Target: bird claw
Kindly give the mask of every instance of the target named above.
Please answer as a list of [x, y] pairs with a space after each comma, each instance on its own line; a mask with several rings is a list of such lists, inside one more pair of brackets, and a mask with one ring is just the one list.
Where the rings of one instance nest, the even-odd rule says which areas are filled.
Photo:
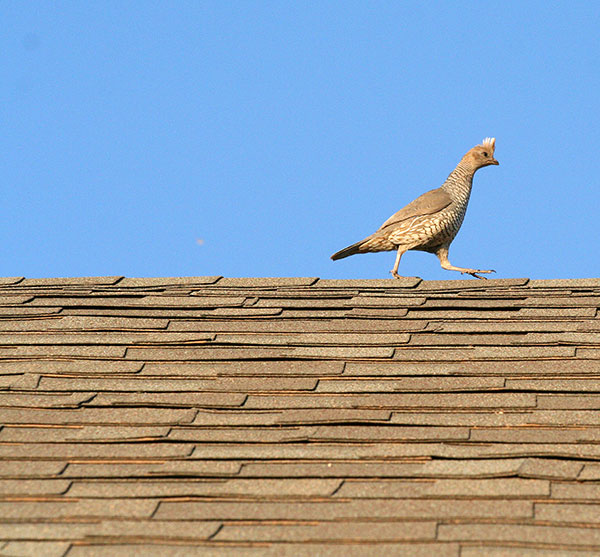
[[487, 277], [479, 276], [478, 273], [494, 273], [497, 271], [493, 270], [476, 270], [472, 271], [465, 271], [460, 274], [468, 274], [478, 279], [483, 280], [488, 280]]
[[402, 277], [396, 272], [392, 270], [390, 272], [394, 278], [398, 279], [402, 278], [404, 277]]

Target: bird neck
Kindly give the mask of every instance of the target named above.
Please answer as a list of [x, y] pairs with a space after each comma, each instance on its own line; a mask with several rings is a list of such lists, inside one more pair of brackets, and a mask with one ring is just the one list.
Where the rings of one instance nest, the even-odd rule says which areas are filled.
[[466, 203], [469, 199], [474, 175], [476, 171], [469, 162], [463, 159], [452, 172], [441, 187], [447, 192], [454, 201]]

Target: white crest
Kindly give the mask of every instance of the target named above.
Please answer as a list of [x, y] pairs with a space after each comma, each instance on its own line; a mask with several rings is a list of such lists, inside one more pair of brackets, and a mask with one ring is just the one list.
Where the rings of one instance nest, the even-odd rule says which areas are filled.
[[495, 145], [495, 138], [486, 137], [482, 142], [482, 146], [487, 147], [491, 147], [489, 148], [494, 149]]

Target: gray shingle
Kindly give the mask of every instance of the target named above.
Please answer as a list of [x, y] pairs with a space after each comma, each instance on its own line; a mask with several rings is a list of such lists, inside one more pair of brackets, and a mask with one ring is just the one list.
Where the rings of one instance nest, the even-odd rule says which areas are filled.
[[[365, 320], [378, 319], [395, 320], [408, 316], [409, 310], [405, 308], [374, 308], [366, 306], [364, 307], [355, 307], [342, 312], [332, 312], [328, 313], [324, 312], [318, 314], [294, 312], [290, 310], [287, 310], [281, 315], [289, 318], [305, 318], [309, 317], [322, 318], [350, 318], [363, 321]], [[427, 313], [424, 319], [430, 317]], [[411, 320], [416, 321], [416, 319]]]
[[504, 360], [517, 359], [558, 358], [569, 358], [575, 356], [575, 348], [566, 346], [476, 346], [472, 348], [464, 348], [426, 349], [415, 347], [398, 346], [394, 356], [396, 360], [411, 361], [426, 361], [430, 360], [447, 361], [479, 360], [496, 359]]
[[24, 495], [30, 496], [49, 495], [57, 495], [64, 494], [69, 488], [71, 484], [70, 480], [42, 479], [4, 479], [0, 480], [0, 497]]
[[377, 296], [365, 294], [354, 296], [350, 294], [342, 294], [335, 296], [322, 296], [313, 299], [304, 297], [292, 298], [287, 297], [277, 298], [261, 298], [256, 302], [255, 307], [267, 308], [271, 307], [280, 308], [292, 308], [297, 309], [304, 308], [312, 310], [314, 308], [337, 308], [341, 309], [350, 308], [402, 308], [420, 306], [426, 302], [426, 298], [410, 296]]
[[33, 408], [77, 408], [82, 403], [92, 398], [93, 394], [89, 393], [50, 394], [22, 393], [8, 392], [10, 393], [0, 393], [0, 407], [10, 406], [14, 407]]
[[524, 307], [519, 310], [519, 317], [542, 319], [540, 318], [586, 318], [584, 317], [592, 318], [596, 316], [596, 307], [540, 307]]
[[[378, 459], [399, 458], [424, 458], [431, 453], [437, 456], [460, 456], [465, 457], [466, 452], [470, 456], [477, 456], [479, 452], [475, 449], [466, 450], [446, 449], [422, 442], [408, 443], [380, 442], [373, 444], [367, 442], [341, 445], [337, 443], [314, 443], [308, 444], [299, 442], [294, 444], [290, 443], [282, 444], [247, 443], [243, 444], [214, 444], [204, 443], [195, 447], [192, 457], [200, 459], [213, 458], [228, 458], [249, 460], [256, 459], [345, 459], [368, 458]], [[509, 450], [504, 449], [497, 452], [504, 455], [509, 454]], [[522, 448], [517, 446], [514, 453], [522, 452]], [[492, 453], [492, 451], [482, 452], [481, 456]]]
[[600, 485], [588, 482], [584, 483], [560, 482], [553, 482], [551, 491], [552, 499], [565, 500], [573, 499], [581, 501], [592, 501], [596, 502], [600, 501]]
[[15, 306], [20, 304], [24, 304], [31, 301], [34, 298], [31, 296], [9, 295], [0, 295], [0, 306]]
[[249, 307], [239, 307], [223, 308], [219, 307], [212, 310], [208, 313], [196, 315], [211, 318], [223, 318], [228, 317], [234, 319], [260, 319], [269, 316], [279, 316], [282, 312], [282, 308], [275, 307], [273, 308]]
[[88, 424], [94, 423], [121, 424], [165, 424], [190, 423], [196, 415], [196, 411], [192, 409], [146, 408], [91, 408], [51, 410], [38, 409], [0, 408], [0, 422], [7, 424]]
[[10, 390], [21, 391], [29, 391], [37, 389], [39, 385], [40, 378], [40, 374], [29, 373], [25, 373], [17, 376], [8, 375], [3, 377], [14, 379], [10, 383]]
[[292, 347], [285, 347], [265, 348], [261, 347], [251, 348], [246, 347], [216, 348], [209, 347], [203, 348], [127, 348], [127, 358], [131, 360], [177, 361], [204, 360], [236, 360], [302, 358], [340, 359], [347, 358], [392, 358], [395, 349], [384, 347], [339, 347], [335, 346], [329, 347], [296, 346]]
[[144, 318], [112, 317], [61, 315], [47, 319], [0, 320], [0, 331], [40, 331], [45, 332], [57, 330], [62, 331], [117, 331], [147, 329], [165, 329], [170, 321], [166, 319]]
[[582, 481], [589, 480], [600, 480], [600, 464], [596, 463], [588, 463], [582, 466], [584, 467], [576, 478]]
[[100, 517], [151, 518], [158, 504], [154, 499], [119, 499], [115, 498], [108, 501], [104, 499], [92, 499], [53, 501], [20, 501], [0, 502], [0, 520], [30, 520], [38, 518], [53, 518]]
[[519, 308], [523, 306], [523, 297], [502, 298], [496, 297], [474, 297], [470, 298], [464, 297], [460, 298], [456, 297], [431, 297], [425, 299], [424, 307], [429, 308], [440, 308], [444, 309], [455, 308], [478, 308], [486, 309], [490, 308], [494, 309], [507, 308]]
[[314, 345], [331, 345], [335, 346], [346, 345], [357, 346], [366, 345], [393, 346], [399, 344], [405, 344], [410, 340], [410, 335], [401, 333], [315, 333], [302, 332], [294, 334], [244, 334], [222, 333], [216, 335], [215, 342], [220, 343], [243, 345], [258, 345], [265, 346], [276, 345], [291, 346]]
[[77, 296], [73, 295], [69, 297], [37, 296], [29, 303], [33, 306], [53, 306], [60, 305], [64, 307], [108, 307], [112, 306], [121, 307], [177, 307], [181, 306], [207, 308], [216, 308], [240, 306], [246, 301], [244, 297], [205, 296], [182, 296], [135, 295], [101, 296]]
[[429, 362], [425, 363], [419, 362], [400, 362], [395, 360], [387, 362], [348, 362], [344, 369], [343, 375], [351, 377], [384, 377], [409, 375], [426, 376], [434, 375], [436, 376], [453, 375], [466, 369], [473, 364], [439, 362], [433, 363]]
[[528, 501], [505, 501], [501, 500], [479, 501], [445, 500], [356, 500], [347, 501], [291, 502], [215, 502], [207, 501], [185, 502], [162, 502], [153, 517], [160, 520], [175, 520], [184, 517], [188, 519], [238, 520], [250, 516], [255, 520], [310, 520], [317, 515], [323, 520], [368, 518], [392, 518], [396, 520], [407, 518], [461, 518], [475, 517], [498, 518], [505, 517], [515, 518], [519, 517], [528, 518], [533, 515], [533, 503]]
[[347, 522], [325, 522], [314, 524], [289, 525], [285, 524], [273, 525], [226, 525], [217, 534], [214, 539], [218, 541], [299, 541], [306, 542], [323, 540], [345, 542], [352, 540], [389, 541], [424, 540], [436, 538], [436, 522], [369, 522], [349, 521]]
[[524, 286], [531, 282], [529, 278], [515, 278], [513, 279], [488, 279], [483, 284], [479, 281], [469, 279], [463, 280], [436, 280], [422, 281], [419, 285], [418, 290], [437, 291], [448, 291], [452, 290], [456, 291], [475, 290], [484, 291], [488, 289], [515, 287]]
[[[168, 436], [169, 440], [178, 441], [200, 442], [255, 443], [270, 443], [303, 442], [311, 438], [318, 426], [295, 426], [274, 428], [270, 427], [237, 427], [217, 428], [204, 426], [191, 428], [183, 427], [173, 427]], [[0, 440], [3, 438], [0, 432]]]
[[99, 360], [89, 359], [76, 361], [70, 360], [53, 360], [46, 359], [42, 360], [0, 361], [0, 374], [21, 374], [26, 373], [37, 374], [41, 373], [58, 374], [95, 374], [99, 375], [110, 374], [133, 374], [137, 373], [142, 369], [143, 363], [130, 361], [108, 360]]
[[577, 348], [576, 354], [578, 358], [585, 359], [596, 360], [600, 359], [600, 348], [587, 348]]
[[[115, 541], [110, 539], [95, 541], [87, 540], [71, 547], [68, 557], [188, 557], [192, 556], [205, 557], [230, 557], [234, 552], [254, 557], [264, 557], [266, 549], [263, 544], [253, 547], [237, 544], [216, 544], [209, 542], [201, 544], [196, 541], [178, 540], [158, 542], [150, 541], [146, 544], [137, 540], [130, 541], [122, 536]], [[280, 551], [268, 555], [283, 555]]]
[[[68, 316], [90, 316], [139, 319], [192, 319], [209, 321], [215, 319], [241, 319], [250, 321], [279, 315], [283, 310], [275, 308], [260, 309], [242, 306], [236, 307], [208, 307], [198, 306], [194, 307], [178, 306], [156, 307], [133, 306], [125, 307], [115, 305], [106, 307], [98, 306], [87, 307], [83, 306], [76, 306], [61, 308], [61, 315]], [[46, 306], [39, 306], [38, 311], [46, 310]]]
[[215, 379], [214, 383], [209, 390], [222, 391], [228, 393], [237, 392], [264, 391], [314, 391], [318, 385], [319, 379], [312, 377], [297, 377], [281, 376], [273, 375], [275, 376], [259, 377], [261, 376], [251, 377], [244, 376], [240, 377], [219, 377]]
[[192, 425], [211, 426], [232, 426], [301, 424], [362, 422], [378, 422], [390, 420], [391, 411], [381, 409], [330, 408], [324, 409], [298, 408], [300, 409], [291, 409], [266, 411], [262, 409], [250, 410], [245, 410], [238, 412], [230, 411], [217, 411], [199, 410]]
[[3, 458], [26, 459], [30, 458], [49, 459], [58, 459], [67, 460], [81, 458], [98, 458], [109, 457], [115, 459], [154, 458], [162, 458], [177, 457], [184, 458], [190, 455], [192, 447], [185, 443], [155, 443], [151, 442], [141, 443], [130, 442], [112, 443], [108, 449], [106, 443], [98, 442], [79, 443], [74, 441], [69, 443], [40, 443], [10, 444], [3, 447]]
[[286, 287], [309, 286], [320, 280], [316, 277], [278, 277], [270, 278], [266, 277], [254, 278], [233, 278], [225, 277], [220, 279], [216, 285], [218, 287], [262, 288]]
[[203, 444], [195, 447], [193, 458], [276, 459], [350, 459], [364, 458], [381, 459], [400, 458], [413, 459], [440, 458], [458, 459], [507, 458], [520, 458], [529, 457], [558, 459], [569, 458], [578, 458], [592, 460], [600, 458], [600, 448], [595, 444], [562, 445], [558, 444], [522, 443], [499, 444], [456, 443], [414, 442], [391, 443], [384, 440], [376, 443], [358, 442], [354, 444], [304, 443], [278, 445], [274, 444], [243, 444], [219, 445]]
[[510, 546], [492, 545], [489, 542], [479, 546], [467, 545], [461, 546], [461, 557], [522, 557], [526, 554], [529, 557], [596, 557], [597, 553], [595, 550], [589, 551], [578, 549], [569, 550], [564, 545], [560, 548], [548, 549], [537, 547], [533, 547], [530, 543], [524, 542], [523, 544]]
[[515, 333], [559, 331], [560, 332], [580, 330], [581, 324], [579, 321], [571, 320], [564, 320], [542, 321], [534, 320], [516, 319], [512, 321], [473, 320], [471, 321], [466, 320], [448, 321], [430, 321], [427, 330], [440, 333]]
[[239, 476], [258, 477], [297, 478], [311, 477], [318, 478], [371, 478], [394, 477], [420, 477], [421, 472], [425, 469], [425, 462], [397, 461], [388, 460], [384, 462], [374, 462], [362, 460], [336, 461], [327, 460], [323, 461], [313, 460], [297, 460], [288, 462], [270, 461], [265, 462], [257, 461], [251, 461], [243, 463]]
[[[597, 528], [598, 518], [600, 515], [600, 504], [582, 503], [567, 503], [539, 502], [535, 504], [535, 516], [536, 520], [557, 522], [562, 523], [588, 523], [596, 525], [593, 530], [596, 534], [600, 534], [600, 530]], [[594, 541], [593, 543], [597, 544], [600, 542]], [[579, 543], [590, 543], [581, 541]]]
[[269, 549], [265, 549], [267, 556], [310, 557], [317, 555], [321, 557], [378, 557], [382, 555], [393, 557], [431, 557], [431, 552], [434, 548], [436, 557], [459, 557], [459, 545], [454, 543], [428, 542], [424, 543], [416, 542], [380, 542], [372, 543], [361, 541], [354, 543], [336, 543], [318, 542], [312, 543], [308, 542], [300, 543], [274, 543], [270, 545]]
[[493, 393], [483, 397], [479, 394], [463, 393], [397, 393], [353, 394], [325, 393], [321, 394], [298, 394], [287, 396], [279, 396], [250, 394], [244, 408], [254, 409], [303, 408], [319, 408], [324, 406], [332, 408], [355, 408], [359, 407], [374, 408], [378, 407], [395, 409], [416, 407], [421, 408], [530, 408], [536, 406], [536, 396], [529, 393]]
[[23, 281], [24, 277], [0, 277], [0, 286], [2, 287], [6, 286], [15, 285]]
[[[150, 393], [171, 392], [193, 392], [198, 396], [205, 394], [209, 396], [215, 392], [222, 392], [229, 396], [234, 392], [261, 391], [314, 391], [318, 383], [318, 378], [285, 376], [249, 377], [245, 376], [231, 377], [216, 376], [201, 378], [187, 378], [179, 376], [169, 376], [160, 378], [141, 375], [134, 378], [81, 377], [76, 379], [72, 377], [41, 377], [38, 389], [46, 391], [117, 391], [119, 395], [126, 393], [146, 391]], [[94, 399], [94, 404], [98, 405], [98, 399]]]
[[438, 331], [431, 333], [425, 332], [421, 334], [417, 333], [411, 335], [411, 344], [417, 344], [426, 346], [447, 345], [451, 346], [456, 345], [537, 345], [568, 344], [577, 345], [582, 343], [587, 344], [600, 342], [600, 334], [596, 333], [558, 332], [547, 332], [541, 333], [521, 332], [513, 334], [508, 333], [498, 334], [493, 333], [479, 334], [442, 334]]
[[529, 287], [534, 288], [538, 287], [543, 288], [575, 288], [579, 289], [596, 288], [600, 288], [600, 279], [596, 278], [583, 278], [581, 279], [545, 279], [541, 280], [537, 279], [529, 281]]
[[468, 428], [446, 427], [408, 427], [385, 424], [372, 424], [367, 426], [349, 425], [333, 425], [319, 426], [308, 438], [321, 441], [336, 440], [350, 442], [359, 440], [364, 441], [378, 441], [429, 440], [434, 439], [443, 440], [468, 440], [470, 433]]
[[154, 478], [158, 477], [165, 478], [181, 476], [190, 478], [230, 476], [237, 475], [241, 468], [241, 463], [232, 461], [198, 460], [162, 460], [154, 458], [144, 461], [138, 458], [130, 462], [114, 462], [107, 458], [106, 462], [100, 463], [96, 461], [72, 463], [66, 466], [62, 464], [65, 469], [60, 478], [122, 478], [129, 479], [141, 477], [148, 478]]
[[501, 411], [478, 412], [474, 411], [464, 413], [427, 411], [417, 412], [393, 412], [390, 423], [424, 425], [456, 425], [461, 426], [468, 425], [480, 427], [485, 426], [495, 427], [518, 426], [532, 426], [539, 425], [554, 426], [559, 423], [561, 427], [590, 425], [597, 426], [597, 413], [590, 410], [533, 410], [521, 412], [510, 412], [500, 409]]
[[523, 344], [528, 342], [527, 336], [523, 334], [496, 334], [492, 333], [486, 334], [452, 334], [436, 331], [428, 334], [428, 332], [411, 334], [410, 345], [427, 346], [451, 346], [502, 345], [508, 345]]
[[[70, 543], [61, 541], [57, 542], [45, 541], [12, 541], [7, 543], [2, 549], [4, 555], [14, 557], [64, 557], [70, 548]], [[14, 524], [5, 528], [7, 530], [13, 530]], [[32, 532], [37, 533], [36, 528], [32, 528]], [[4, 536], [0, 532], [0, 537]]]
[[409, 459], [444, 458], [457, 459], [545, 457], [556, 459], [577, 457], [592, 460], [600, 457], [600, 448], [595, 444], [581, 444], [573, 447], [553, 444], [523, 443], [506, 444], [440, 443], [432, 440], [428, 442], [420, 441], [391, 442], [381, 441], [376, 443], [360, 442], [342, 444], [336, 443], [321, 443], [251, 444], [212, 444], [206, 443], [196, 446], [193, 453], [193, 458], [273, 459], [359, 459], [363, 458], [380, 459], [405, 458]]
[[242, 479], [198, 480], [158, 481], [146, 480], [124, 481], [120, 479], [111, 482], [101, 481], [73, 481], [72, 485], [68, 492], [68, 497], [81, 498], [118, 498], [187, 497], [195, 496], [208, 497], [276, 497], [280, 498], [288, 496], [301, 497], [327, 497], [340, 485], [340, 480], [334, 479]]
[[78, 286], [113, 285], [124, 279], [120, 276], [103, 276], [99, 277], [78, 277], [56, 278], [26, 278], [19, 281], [18, 286], [19, 288], [28, 287], [42, 287], [47, 286], [54, 287], [69, 286], [67, 287]]
[[552, 307], [598, 307], [600, 304], [600, 296], [596, 295], [578, 296], [547, 296], [532, 296], [526, 299], [522, 306], [529, 307], [535, 306]]
[[4, 391], [9, 390], [35, 390], [38, 386], [40, 377], [39, 374], [29, 373], [22, 373], [15, 368], [8, 367], [5, 369], [8, 374], [0, 376], [0, 390]]
[[424, 282], [418, 277], [403, 277], [400, 279], [346, 279], [342, 280], [336, 279], [320, 279], [315, 283], [314, 287], [329, 288], [350, 288], [369, 289], [390, 288], [394, 290], [401, 288], [411, 289]]
[[314, 376], [332, 376], [341, 375], [344, 369], [344, 362], [334, 361], [321, 361], [317, 360], [305, 361], [284, 360], [276, 361], [239, 361], [199, 362], [195, 363], [185, 362], [149, 362], [144, 365], [141, 376], [171, 376], [186, 377], [237, 376], [252, 376], [263, 377], [291, 375], [297, 375], [301, 377]]
[[532, 333], [530, 332], [525, 335], [524, 341], [528, 343], [545, 344], [557, 343], [577, 345], [600, 344], [600, 333], [586, 332], [585, 333], [579, 332]]
[[196, 540], [206, 540], [211, 537], [220, 529], [221, 525], [213, 521], [175, 521], [135, 520], [103, 520], [99, 526], [92, 531], [94, 535], [105, 537], [135, 537], [139, 539], [147, 539], [151, 543], [157, 540], [168, 540], [172, 541], [177, 539]]
[[118, 283], [118, 288], [144, 288], [149, 287], [151, 288], [160, 287], [181, 286], [194, 287], [198, 285], [205, 285], [213, 284], [219, 281], [223, 277], [217, 276], [203, 276], [199, 277], [162, 277], [140, 278], [134, 278], [126, 277], [121, 279]]
[[[8, 306], [0, 307], [0, 316], [2, 316], [0, 331], [4, 330], [4, 327], [8, 327], [12, 324], [18, 326], [27, 331], [32, 324], [27, 322], [33, 319], [52, 318], [62, 311], [62, 307], [32, 307], [23, 305], [21, 306]], [[23, 319], [23, 324], [20, 323]]]
[[268, 297], [262, 297], [253, 301], [252, 308], [275, 308], [299, 310], [304, 310], [311, 313], [317, 310], [332, 309], [338, 312], [342, 312], [350, 305], [351, 294], [341, 294], [337, 295], [322, 296], [317, 298], [308, 298], [301, 296], [296, 297], [282, 296], [278, 298]]
[[510, 458], [496, 459], [491, 458], [485, 459], [462, 460], [458, 459], [446, 460], [432, 460], [425, 463], [419, 471], [419, 477], [436, 478], [498, 478], [515, 477], [525, 461], [524, 459], [516, 458]]
[[577, 395], [572, 394], [568, 395], [554, 394], [555, 393], [547, 395], [541, 394], [538, 395], [538, 407], [541, 409], [598, 409], [600, 406], [600, 394], [598, 395], [586, 393], [581, 393]]
[[336, 493], [335, 497], [368, 498], [394, 498], [399, 499], [423, 497], [437, 497], [456, 496], [477, 498], [482, 497], [518, 498], [523, 499], [546, 496], [550, 495], [550, 485], [548, 481], [513, 478], [501, 479], [477, 479], [448, 479], [425, 481], [421, 480], [403, 481], [392, 480], [380, 481], [346, 481]]
[[427, 298], [423, 297], [407, 296], [395, 296], [393, 295], [381, 296], [366, 294], [362, 294], [358, 296], [355, 296], [351, 299], [346, 301], [345, 305], [353, 308], [368, 307], [379, 307], [387, 309], [396, 307], [405, 308], [403, 307], [421, 306], [427, 302]]
[[[597, 378], [593, 377], [582, 379], [569, 377], [565, 378], [524, 379], [514, 379], [510, 378], [506, 379], [506, 388], [510, 390], [520, 390], [549, 392], [565, 391], [582, 392], [600, 392], [600, 383]], [[549, 397], [540, 394], [540, 398], [544, 399]]]
[[67, 466], [65, 462], [46, 460], [28, 460], [25, 467], [23, 460], [10, 460], [4, 457], [0, 462], [0, 477], [7, 478], [39, 478], [43, 477], [52, 478], [59, 475]]
[[470, 439], [475, 442], [525, 443], [565, 443], [596, 442], [600, 441], [600, 428], [585, 428], [577, 427], [567, 428], [564, 426], [560, 428], [548, 428], [532, 427], [526, 428], [520, 427], [492, 429], [474, 429], [471, 433]]
[[0, 441], [36, 443], [51, 442], [59, 442], [79, 440], [86, 441], [111, 441], [115, 440], [128, 441], [147, 441], [153, 438], [157, 440], [167, 437], [171, 427], [163, 426], [127, 426], [123, 424], [96, 426], [92, 425], [82, 426], [47, 427], [5, 426], [0, 431]]
[[389, 392], [398, 391], [407, 392], [416, 391], [420, 392], [429, 391], [452, 391], [475, 390], [497, 390], [504, 387], [505, 379], [497, 377], [404, 377], [396, 379], [357, 379], [325, 378], [319, 381], [316, 391], [320, 393], [365, 392]]
[[501, 541], [516, 541], [532, 543], [539, 543], [565, 545], [569, 544], [587, 546], [600, 544], [600, 530], [587, 528], [563, 527], [552, 525], [489, 524], [462, 524], [458, 525], [442, 524], [438, 528], [438, 537], [442, 540], [465, 541], [478, 540]]
[[21, 346], [0, 347], [0, 358], [25, 358], [51, 356], [57, 358], [119, 358], [124, 357], [127, 348], [122, 346], [101, 346], [44, 345]]
[[133, 393], [107, 393], [98, 394], [88, 406], [93, 407], [113, 406], [117, 407], [124, 406], [143, 406], [172, 407], [215, 408], [238, 407], [243, 405], [246, 399], [245, 395], [241, 393], [191, 392], [155, 392], [145, 393], [141, 392]]
[[277, 333], [345, 333], [349, 332], [364, 333], [370, 332], [395, 333], [425, 329], [427, 321], [416, 321], [381, 319], [374, 318], [367, 321], [356, 319], [275, 319], [257, 321], [224, 319], [216, 320], [174, 320], [169, 323], [168, 331], [229, 332]]

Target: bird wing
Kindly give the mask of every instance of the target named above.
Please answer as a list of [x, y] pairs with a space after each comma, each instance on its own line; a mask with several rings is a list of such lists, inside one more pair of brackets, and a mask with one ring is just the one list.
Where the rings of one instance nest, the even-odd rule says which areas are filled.
[[433, 214], [438, 212], [449, 206], [452, 202], [451, 197], [441, 187], [427, 192], [423, 194], [419, 197], [397, 212], [385, 221], [379, 229], [380, 230], [399, 223], [408, 219], [420, 216]]

